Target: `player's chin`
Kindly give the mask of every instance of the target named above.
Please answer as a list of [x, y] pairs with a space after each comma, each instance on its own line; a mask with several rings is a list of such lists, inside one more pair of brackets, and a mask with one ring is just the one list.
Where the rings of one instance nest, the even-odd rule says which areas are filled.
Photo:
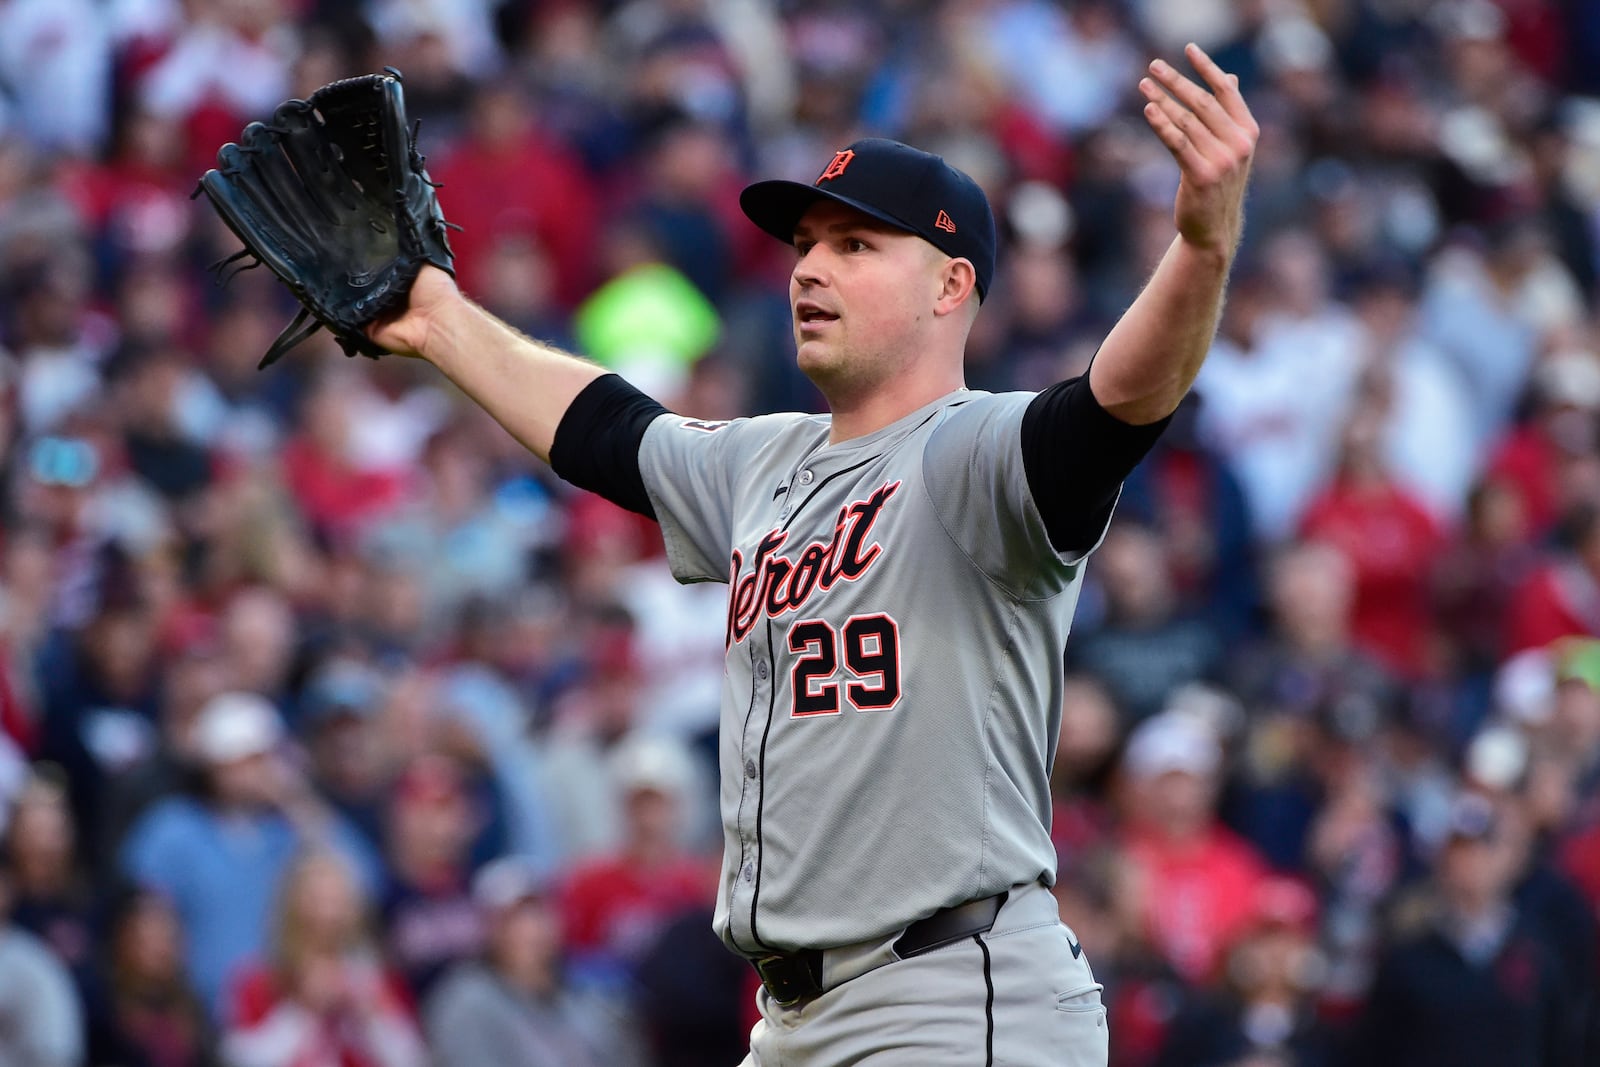
[[817, 336], [797, 335], [796, 340], [797, 364], [801, 370], [809, 374], [813, 371], [823, 371], [838, 361], [834, 346]]

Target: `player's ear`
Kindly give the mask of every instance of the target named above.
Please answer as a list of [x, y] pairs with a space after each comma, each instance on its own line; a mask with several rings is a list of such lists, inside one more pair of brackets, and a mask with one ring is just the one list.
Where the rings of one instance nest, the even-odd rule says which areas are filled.
[[935, 314], [940, 315], [949, 314], [971, 302], [977, 302], [975, 269], [971, 261], [963, 257], [946, 259], [939, 273], [939, 287], [936, 299]]

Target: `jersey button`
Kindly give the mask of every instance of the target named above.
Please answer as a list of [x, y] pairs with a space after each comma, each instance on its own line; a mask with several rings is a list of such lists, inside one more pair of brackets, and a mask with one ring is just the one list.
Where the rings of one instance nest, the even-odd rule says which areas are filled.
[[763, 680], [767, 679], [769, 672], [769, 668], [765, 661], [760, 661], [757, 665], [756, 672], [758, 677]]
[[744, 866], [742, 872], [743, 880], [748, 883], [754, 880], [754, 868], [753, 863], [747, 862]]
[[799, 483], [802, 485], [810, 485], [814, 479], [814, 475], [813, 471], [806, 469], [801, 472], [799, 476]]
[[748, 778], [754, 779], [757, 774], [757, 769], [754, 761], [747, 759], [744, 766], [745, 772]]

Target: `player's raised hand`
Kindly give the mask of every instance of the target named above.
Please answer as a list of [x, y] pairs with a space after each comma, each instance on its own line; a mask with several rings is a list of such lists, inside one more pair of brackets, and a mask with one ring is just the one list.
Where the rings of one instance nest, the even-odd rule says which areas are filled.
[[1242, 232], [1244, 196], [1250, 167], [1260, 130], [1238, 89], [1238, 78], [1223, 71], [1198, 45], [1191, 43], [1184, 49], [1187, 58], [1206, 83], [1208, 91], [1159, 58], [1149, 65], [1150, 75], [1138, 83], [1147, 100], [1143, 115], [1180, 166], [1181, 180], [1175, 203], [1175, 222], [1180, 236], [1192, 246], [1231, 258]]
[[454, 280], [448, 273], [430, 265], [423, 265], [408, 295], [407, 303], [399, 310], [374, 322], [367, 327], [367, 334], [375, 342], [397, 355], [416, 357], [424, 354], [429, 335], [435, 324], [449, 306], [459, 304], [462, 298]]

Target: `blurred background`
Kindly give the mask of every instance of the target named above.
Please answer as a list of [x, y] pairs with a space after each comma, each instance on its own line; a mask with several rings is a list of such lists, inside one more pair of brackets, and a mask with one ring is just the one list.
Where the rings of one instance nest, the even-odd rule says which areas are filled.
[[1170, 241], [1176, 170], [1139, 115], [1141, 67], [1196, 40], [1235, 73], [1262, 127], [1244, 241], [1221, 332], [1194, 395], [1128, 485], [1077, 612], [1054, 782], [1061, 904], [1106, 986], [1117, 1067], [1600, 1063], [1600, 317], [1600, 7], [1585, 0], [631, 0], [0, 0], [0, 1066], [268, 1067], [729, 1066], [743, 1057], [754, 980], [709, 932], [717, 854], [714, 759], [725, 591], [672, 583], [654, 527], [558, 482], [426, 365], [344, 358], [322, 334], [261, 375], [254, 366], [294, 307], [261, 269], [219, 285], [206, 268], [238, 247], [193, 187], [219, 146], [285, 98], [387, 64], [401, 69], [470, 295], [523, 331], [591, 354], [686, 414], [713, 419], [820, 404], [793, 364], [785, 283], [790, 254], [741, 218], [735, 195], [753, 177], [811, 178], [839, 145], [876, 133], [942, 152], [986, 186], [1002, 226], [1001, 271], [968, 350], [971, 387], [1032, 390], [1079, 372]]

